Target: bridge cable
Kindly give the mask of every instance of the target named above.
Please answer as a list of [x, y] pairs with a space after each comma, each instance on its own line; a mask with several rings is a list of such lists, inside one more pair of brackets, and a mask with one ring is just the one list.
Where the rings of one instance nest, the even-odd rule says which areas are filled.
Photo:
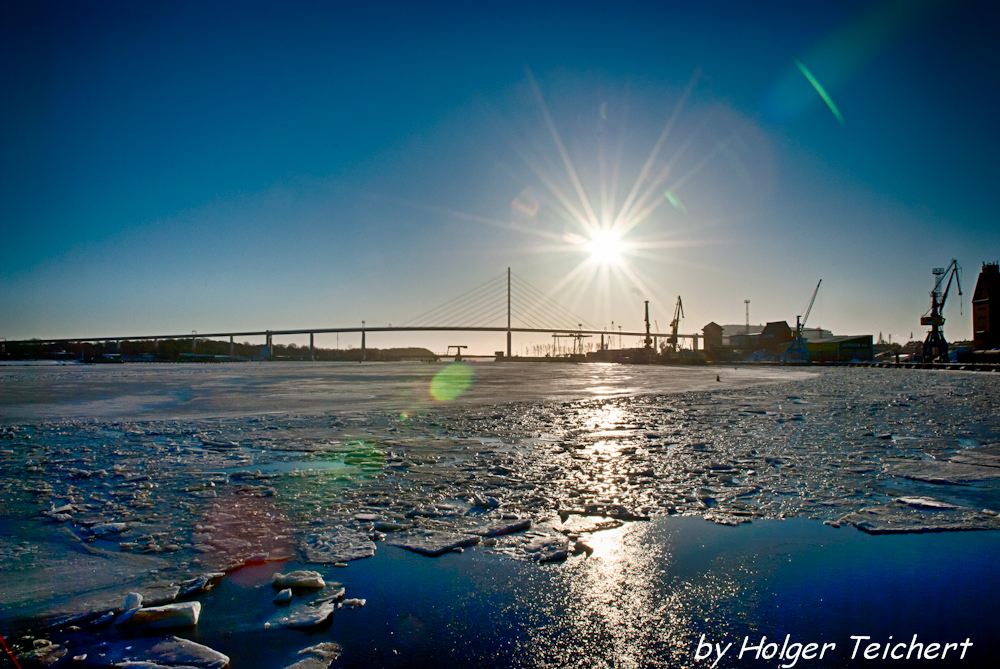
[[495, 299], [494, 295], [499, 293], [501, 286], [496, 282], [491, 285], [487, 284], [479, 286], [474, 292], [470, 291], [463, 296], [466, 302], [458, 302], [452, 300], [429, 311], [406, 323], [420, 322], [428, 325], [439, 325], [462, 318], [463, 313], [467, 313], [470, 301], [474, 306], [486, 300]]
[[538, 306], [557, 312], [552, 315], [558, 318], [564, 318], [571, 321], [572, 325], [586, 324], [589, 329], [596, 329], [593, 325], [586, 320], [560, 304], [550, 297], [546, 295], [524, 280], [519, 277], [515, 276], [518, 282], [518, 287], [522, 289], [527, 295], [534, 298], [537, 302], [542, 303]]
[[543, 314], [537, 313], [534, 306], [522, 302], [521, 298], [512, 296], [512, 306], [518, 306], [517, 312], [512, 309], [512, 320], [515, 315], [521, 321], [527, 323], [536, 329], [549, 329], [550, 324], [546, 322], [547, 316]]
[[480, 315], [484, 310], [495, 309], [498, 302], [501, 298], [503, 293], [498, 289], [493, 289], [492, 293], [483, 296], [471, 305], [464, 307], [462, 311], [458, 312], [453, 311], [442, 317], [440, 322], [434, 325], [449, 326], [458, 326], [455, 324], [467, 324]]
[[519, 277], [516, 277], [520, 286], [527, 293], [542, 303], [547, 307], [559, 312], [560, 317], [571, 319], [575, 323], [583, 323], [588, 325], [590, 330], [594, 327], [577, 314], [571, 311], [537, 289], [529, 283]]
[[458, 307], [460, 301], [493, 287], [491, 284], [497, 283], [506, 277], [506, 273], [504, 273], [492, 278], [439, 305], [412, 318], [404, 323], [404, 326], [412, 324], [441, 311], [447, 312], [451, 309]]

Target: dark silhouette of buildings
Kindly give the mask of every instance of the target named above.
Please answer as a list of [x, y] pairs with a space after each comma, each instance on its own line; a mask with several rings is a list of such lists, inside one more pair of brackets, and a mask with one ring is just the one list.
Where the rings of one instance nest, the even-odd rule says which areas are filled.
[[786, 321], [779, 321], [775, 322], [768, 322], [759, 336], [758, 347], [774, 352], [778, 352], [780, 345], [790, 342], [794, 339], [792, 332]]
[[711, 322], [702, 328], [705, 345], [705, 350], [711, 350], [723, 347], [723, 327], [713, 322]]
[[973, 345], [975, 350], [984, 350], [1000, 348], [1000, 269], [997, 262], [990, 263], [984, 262], [972, 300], [973, 306]]

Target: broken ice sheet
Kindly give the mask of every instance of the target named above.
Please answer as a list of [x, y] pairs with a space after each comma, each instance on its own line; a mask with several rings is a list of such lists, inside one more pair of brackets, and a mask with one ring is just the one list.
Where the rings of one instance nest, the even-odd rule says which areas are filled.
[[[991, 453], [1000, 425], [995, 410], [980, 400], [1000, 385], [991, 375], [899, 375], [887, 370], [827, 370], [784, 376], [778, 385], [719, 386], [684, 393], [590, 395], [509, 403], [500, 395], [486, 403], [401, 415], [371, 401], [348, 412], [325, 405], [310, 413], [268, 399], [268, 414], [248, 415], [245, 406], [234, 412], [149, 414], [140, 422], [127, 413], [78, 419], [68, 415], [0, 427], [2, 470], [0, 496], [26, 531], [0, 540], [0, 577], [6, 584], [0, 614], [62, 610], [67, 600], [85, 595], [95, 611], [116, 609], [125, 592], [163, 583], [165, 593], [210, 572], [231, 571], [259, 555], [331, 564], [371, 555], [379, 540], [394, 541], [396, 532], [458, 536], [422, 544], [433, 553], [458, 549], [478, 531], [513, 530], [499, 539], [497, 551], [557, 558], [579, 535], [601, 555], [603, 523], [616, 523], [610, 515], [696, 514], [725, 521], [802, 516], [833, 522], [867, 510], [855, 520], [865, 530], [992, 528], [996, 478]], [[953, 484], [942, 498], [957, 509], [916, 508], [893, 500], [935, 496], [919, 477]], [[48, 578], [59, 598], [24, 584], [23, 570]], [[567, 514], [567, 524], [544, 525], [558, 512], [575, 510], [595, 514], [585, 518]], [[346, 464], [307, 472], [311, 462]], [[233, 400], [224, 393], [206, 401], [224, 404]], [[962, 438], [984, 446], [956, 448]], [[911, 438], [876, 439], [885, 434]]]
[[419, 530], [393, 535], [386, 543], [431, 557], [437, 557], [458, 548], [475, 545], [481, 541], [480, 536], [430, 530]]
[[964, 464], [960, 462], [924, 461], [915, 462], [893, 463], [885, 468], [888, 474], [918, 481], [922, 481], [930, 483], [960, 485], [979, 481], [1000, 480], [1000, 468], [993, 466], [980, 466], [976, 464]]
[[970, 508], [953, 506], [925, 498], [900, 498], [908, 501], [891, 505], [867, 507], [841, 517], [840, 522], [850, 523], [859, 529], [870, 534], [896, 534], [959, 531], [988, 530], [1000, 530], [1000, 517], [987, 514]]
[[290, 608], [283, 609], [277, 613], [266, 623], [265, 628], [276, 625], [292, 628], [305, 628], [316, 627], [325, 623], [334, 613], [338, 607], [338, 603], [344, 599], [345, 589], [338, 586], [331, 586], [310, 599], [297, 603], [293, 603]]
[[344, 562], [371, 557], [375, 552], [375, 545], [365, 533], [347, 528], [342, 527], [309, 534], [303, 540], [301, 546], [306, 562], [313, 563], [333, 563]]

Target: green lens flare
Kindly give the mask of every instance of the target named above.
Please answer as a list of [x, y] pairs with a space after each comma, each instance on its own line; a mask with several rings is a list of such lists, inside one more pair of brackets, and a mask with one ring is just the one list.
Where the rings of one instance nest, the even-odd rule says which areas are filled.
[[687, 214], [686, 208], [677, 196], [671, 191], [666, 191], [664, 194], [669, 203], [677, 209]]
[[799, 61], [795, 60], [794, 62], [803, 74], [812, 85], [826, 103], [838, 121], [843, 125], [844, 121], [842, 116], [835, 104], [822, 86], [809, 70]]
[[430, 383], [430, 393], [435, 400], [442, 401], [452, 401], [465, 392], [472, 383], [474, 374], [472, 368], [468, 363], [456, 362], [449, 365], [436, 374]]

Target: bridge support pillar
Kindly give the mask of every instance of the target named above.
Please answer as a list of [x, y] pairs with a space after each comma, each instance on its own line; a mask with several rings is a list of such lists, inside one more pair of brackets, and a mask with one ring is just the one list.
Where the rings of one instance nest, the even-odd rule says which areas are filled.
[[314, 357], [314, 333], [310, 333], [310, 342], [309, 347], [310, 355], [310, 359], [312, 362], [315, 358]]
[[364, 329], [365, 321], [362, 321], [361, 342], [361, 357], [359, 363], [364, 362], [366, 357], [366, 334]]
[[229, 346], [229, 353], [230, 357], [234, 357], [234, 340], [233, 335], [230, 335]]
[[273, 345], [271, 332], [267, 331], [266, 334], [266, 341], [267, 357], [269, 358], [273, 357]]
[[507, 336], [507, 350], [506, 354], [508, 359], [510, 359], [512, 355], [512, 334], [508, 329]]
[[695, 334], [693, 338], [693, 349], [695, 350], [699, 350], [699, 335]]

